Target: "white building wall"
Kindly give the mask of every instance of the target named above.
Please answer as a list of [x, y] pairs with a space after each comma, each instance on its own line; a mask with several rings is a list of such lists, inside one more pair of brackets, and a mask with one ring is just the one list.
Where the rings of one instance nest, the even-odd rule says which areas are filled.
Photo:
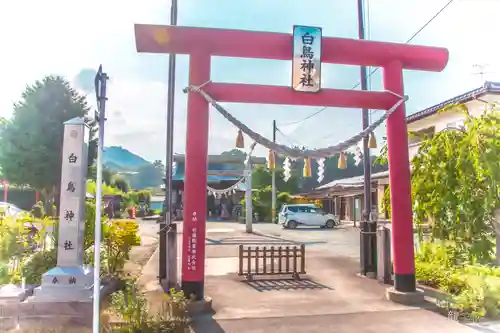
[[[463, 113], [450, 110], [451, 111], [437, 113], [433, 115], [407, 124], [408, 131], [415, 132], [423, 130], [433, 126], [435, 129], [435, 133], [439, 132], [449, 127], [456, 127], [462, 124], [465, 117]], [[479, 116], [490, 106], [484, 102], [477, 100], [476, 100], [466, 103], [470, 114], [474, 116]], [[419, 143], [409, 144], [409, 156], [410, 160], [414, 157], [417, 152], [420, 145]], [[481, 98], [481, 99], [490, 103], [494, 103], [495, 98], [500, 100], [500, 96], [496, 95], [487, 95]]]

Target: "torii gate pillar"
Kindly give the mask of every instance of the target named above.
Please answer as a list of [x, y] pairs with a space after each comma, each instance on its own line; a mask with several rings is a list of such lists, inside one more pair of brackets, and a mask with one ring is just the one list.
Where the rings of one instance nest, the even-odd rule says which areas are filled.
[[[219, 102], [300, 105], [309, 106], [378, 109], [390, 110], [404, 93], [402, 70], [407, 69], [427, 71], [442, 71], [448, 62], [448, 51], [442, 48], [348, 39], [322, 37], [322, 62], [383, 68], [385, 92], [325, 89], [313, 94], [295, 92], [289, 87], [239, 84], [211, 83], [204, 87], [205, 91]], [[286, 60], [292, 60], [292, 34], [174, 26], [135, 25], [137, 52], [190, 54], [189, 85], [200, 85], [210, 80], [210, 70], [211, 56], [218, 56]], [[205, 239], [206, 227], [206, 196], [208, 137], [208, 104], [197, 92], [190, 92], [188, 96], [185, 186], [182, 264], [182, 288], [187, 295], [194, 294], [199, 301], [204, 297]], [[395, 276], [395, 292], [399, 295], [416, 293], [412, 213], [408, 143], [404, 104], [401, 104], [387, 120], [387, 133], [389, 166], [391, 190], [393, 259]]]

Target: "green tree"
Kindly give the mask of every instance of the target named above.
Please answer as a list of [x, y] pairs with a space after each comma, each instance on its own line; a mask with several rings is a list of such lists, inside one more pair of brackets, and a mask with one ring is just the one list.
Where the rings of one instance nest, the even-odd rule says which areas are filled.
[[[0, 117], [0, 137], [3, 130], [7, 124], [7, 122], [6, 118], [2, 117]], [[3, 180], [3, 174], [2, 169], [0, 164], [0, 180]]]
[[448, 111], [451, 107], [465, 113], [464, 126], [460, 128], [448, 129], [437, 133], [432, 137], [423, 141], [418, 152], [412, 160], [412, 194], [415, 222], [420, 223], [432, 223], [432, 236], [437, 239], [454, 241], [463, 253], [467, 254], [470, 261], [489, 262], [493, 248], [493, 238], [495, 234], [494, 221], [494, 210], [499, 206], [500, 162], [500, 115], [496, 112], [488, 112], [479, 117], [471, 117], [465, 105], [454, 105], [442, 111]]
[[111, 185], [116, 188], [120, 189], [122, 192], [126, 193], [129, 191], [130, 187], [130, 185], [128, 181], [124, 176], [119, 174], [116, 174], [112, 176]]
[[[285, 192], [294, 193], [298, 191], [298, 187], [299, 177], [296, 171], [292, 170], [292, 175], [288, 181], [284, 181], [283, 176], [283, 170], [277, 167], [276, 172], [276, 184], [277, 192]], [[253, 169], [252, 174], [252, 188], [257, 189], [263, 189], [271, 185], [272, 181], [272, 170], [268, 169], [264, 166], [258, 166]]]
[[102, 175], [102, 179], [104, 183], [111, 186], [112, 184], [113, 186], [113, 177], [115, 174], [111, 169], [104, 167], [103, 166]]
[[[112, 178], [115, 173], [113, 170], [103, 165], [102, 174], [103, 183], [107, 185], [112, 185]], [[89, 165], [89, 167], [87, 177], [89, 179], [96, 181], [97, 173], [97, 167], [95, 163], [91, 165]], [[89, 148], [89, 155], [91, 154], [90, 147]]]
[[[76, 117], [84, 117], [91, 128], [94, 122], [87, 118], [90, 108], [87, 103], [85, 97], [76, 92], [64, 78], [56, 76], [48, 76], [26, 87], [20, 100], [14, 106], [12, 118], [7, 121], [1, 133], [0, 162], [4, 175], [11, 183], [29, 185], [39, 191], [42, 195], [50, 214], [52, 205], [48, 204], [55, 201], [59, 186], [61, 167], [63, 135], [63, 122]], [[89, 164], [93, 164], [93, 156], [89, 156]]]
[[153, 166], [157, 168], [164, 168], [163, 164], [161, 160], [156, 160], [153, 162]]
[[160, 163], [156, 165], [152, 164], [149, 164], [141, 166], [137, 169], [137, 173], [133, 175], [130, 179], [130, 184], [132, 188], [137, 189], [154, 188], [159, 186], [163, 183], [163, 179], [165, 175], [165, 169], [164, 165]]

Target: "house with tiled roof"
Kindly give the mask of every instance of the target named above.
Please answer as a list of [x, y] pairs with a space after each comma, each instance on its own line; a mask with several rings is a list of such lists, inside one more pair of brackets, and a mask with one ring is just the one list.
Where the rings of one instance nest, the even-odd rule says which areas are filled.
[[[500, 82], [485, 82], [482, 86], [407, 116], [407, 123], [408, 131], [431, 135], [451, 127], [455, 128], [463, 124], [465, 115], [459, 111], [452, 108], [446, 111], [440, 111], [447, 106], [455, 104], [466, 104], [470, 115], [478, 116], [487, 109], [500, 105]], [[308, 194], [311, 198], [323, 200], [323, 206], [330, 212], [340, 216], [341, 220], [348, 221], [359, 221], [364, 210], [363, 203], [363, 176], [346, 179], [342, 179], [320, 186]], [[381, 199], [389, 183], [388, 171], [372, 174], [372, 211], [377, 211], [380, 218], [385, 218], [387, 213], [383, 211]], [[409, 155], [410, 159], [417, 153], [421, 142], [421, 136], [410, 136], [409, 141]]]
[[[445, 107], [454, 104], [465, 104], [470, 114], [474, 116], [480, 115], [485, 109], [500, 105], [500, 82], [485, 82], [483, 86], [457, 96], [418, 112], [412, 114], [407, 117], [407, 126], [409, 131], [429, 134], [431, 135], [450, 127], [457, 127], [463, 124], [464, 116], [461, 112], [451, 109], [445, 112], [438, 112]], [[409, 148], [410, 158], [412, 158], [418, 150], [419, 144], [419, 139], [411, 137], [409, 143]]]

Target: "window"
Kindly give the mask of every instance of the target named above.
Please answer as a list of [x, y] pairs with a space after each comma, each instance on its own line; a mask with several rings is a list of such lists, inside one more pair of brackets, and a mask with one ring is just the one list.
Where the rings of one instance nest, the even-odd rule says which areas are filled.
[[463, 120], [458, 120], [460, 121], [451, 122], [446, 125], [446, 128], [449, 129], [456, 129], [461, 128], [465, 125], [464, 124]]
[[304, 206], [298, 206], [300, 207], [296, 207], [298, 208], [298, 212], [302, 213], [306, 213], [310, 212], [310, 207]]
[[288, 206], [287, 208], [289, 209], [287, 210], [295, 213], [299, 212], [299, 210], [297, 206]]

